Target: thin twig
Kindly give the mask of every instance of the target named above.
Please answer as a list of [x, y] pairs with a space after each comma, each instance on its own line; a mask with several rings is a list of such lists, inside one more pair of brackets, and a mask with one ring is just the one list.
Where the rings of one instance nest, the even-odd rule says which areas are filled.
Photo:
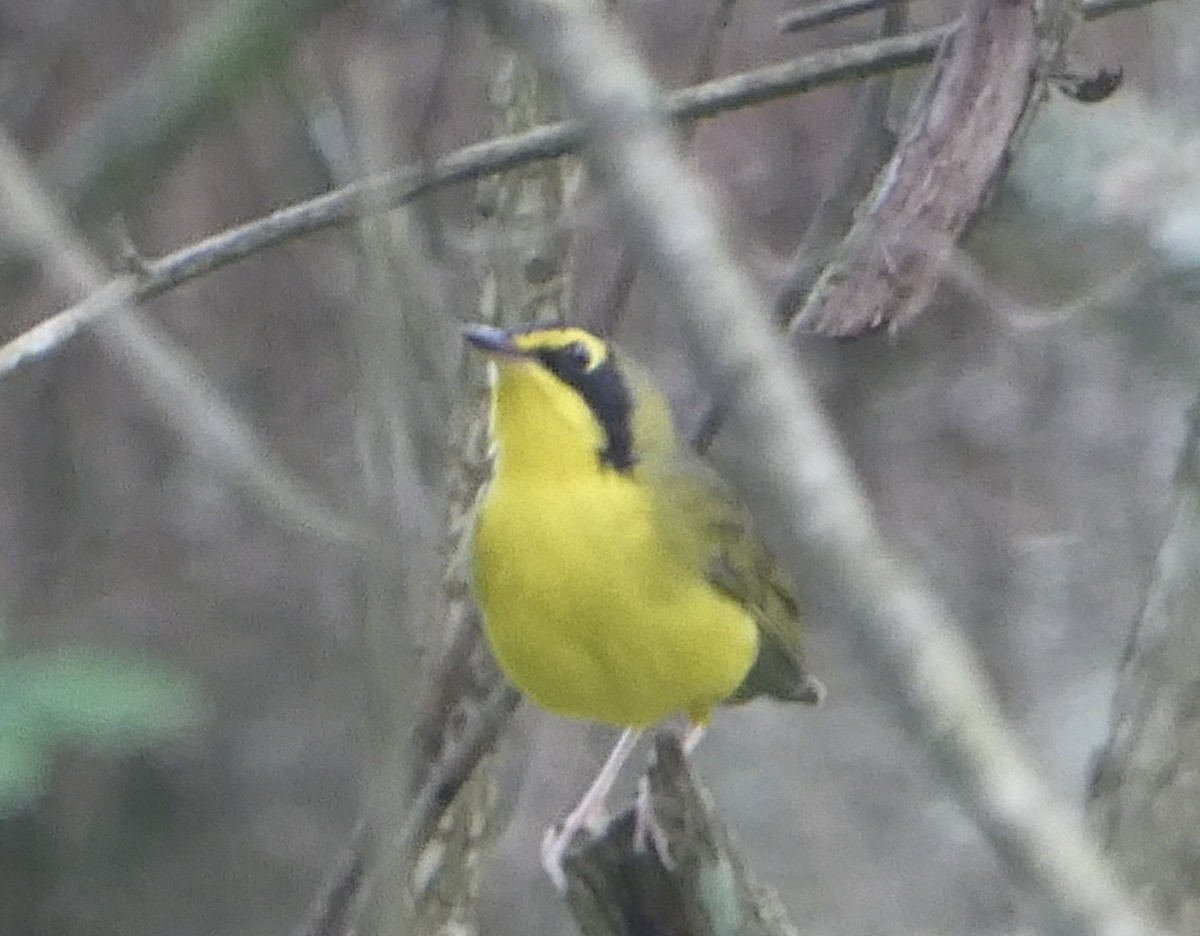
[[742, 449], [755, 452], [735, 478], [763, 518], [767, 505], [749, 495], [769, 493], [774, 517], [798, 571], [821, 580], [855, 630], [884, 687], [890, 689], [908, 727], [941, 767], [944, 779], [985, 833], [1013, 876], [1034, 894], [1049, 930], [1062, 934], [1151, 934], [1073, 815], [1049, 793], [1003, 719], [961, 631], [937, 599], [885, 544], [849, 461], [821, 411], [815, 393], [771, 323], [770, 306], [726, 248], [714, 202], [681, 158], [663, 120], [661, 99], [640, 61], [605, 24], [566, 0], [480, 0], [507, 25], [509, 33], [559, 81], [575, 112], [587, 119], [592, 132], [589, 155], [610, 182], [637, 243], [675, 301], [699, 367], [714, 397], [727, 400]]
[[[436, 161], [426, 173], [411, 165], [370, 177], [211, 236], [147, 264], [147, 275], [120, 277], [73, 306], [49, 318], [0, 347], [0, 378], [30, 359], [48, 353], [88, 323], [114, 308], [110, 296], [127, 294], [137, 301], [151, 299], [194, 279], [269, 248], [313, 232], [353, 222], [370, 213], [391, 210], [435, 189], [500, 172], [528, 162], [554, 158], [579, 149], [583, 128], [576, 122], [562, 122], [464, 147]], [[817, 53], [677, 91], [665, 98], [665, 112], [676, 121], [707, 119], [730, 110], [930, 61], [951, 27], [941, 26], [915, 33]], [[1081, 9], [1086, 20], [1146, 5], [1155, 0], [1088, 0]]]
[[[214, 235], [158, 259], [147, 261], [145, 275], [127, 274], [106, 286], [104, 292], [144, 301], [263, 250], [319, 230], [355, 222], [367, 214], [391, 210], [437, 188], [477, 179], [531, 162], [559, 157], [579, 149], [583, 136], [582, 126], [575, 122], [564, 121], [461, 148], [436, 161], [426, 172], [413, 165], [378, 174]], [[929, 61], [946, 32], [945, 26], [903, 37], [820, 53], [681, 90], [667, 100], [670, 115], [680, 121], [708, 118], [735, 109], [845, 80]], [[94, 294], [33, 327], [0, 348], [0, 378], [31, 358], [41, 356], [72, 336], [82, 326], [111, 310], [114, 304]]]
[[[150, 264], [151, 274], [138, 290], [138, 298], [151, 298], [190, 279], [297, 236], [357, 220], [366, 211], [385, 211], [399, 207], [435, 189], [476, 179], [535, 161], [551, 159], [576, 151], [583, 142], [583, 128], [577, 121], [564, 121], [470, 145], [442, 157], [424, 171], [418, 166], [400, 167], [294, 205], [257, 220], [223, 232]], [[903, 36], [825, 51], [683, 89], [667, 97], [666, 113], [679, 122], [711, 118], [726, 112], [837, 83], [928, 62], [951, 27], [943, 26]]]
[[905, 0], [809, 0], [798, 7], [782, 15], [778, 21], [778, 28], [784, 32], [794, 32], [817, 27], [904, 1]]
[[[809, 29], [880, 9], [904, 0], [809, 0], [795, 9], [781, 15], [778, 20], [778, 28], [785, 33]], [[1153, 0], [1091, 0], [1082, 4], [1081, 11], [1086, 20], [1092, 20], [1118, 12], [1139, 8], [1155, 1]]]

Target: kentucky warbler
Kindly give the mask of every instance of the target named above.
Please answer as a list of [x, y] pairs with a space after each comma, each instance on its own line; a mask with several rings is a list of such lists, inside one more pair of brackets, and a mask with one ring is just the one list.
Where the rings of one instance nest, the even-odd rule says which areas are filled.
[[493, 475], [481, 501], [472, 543], [474, 587], [487, 636], [501, 668], [520, 690], [553, 712], [627, 728], [589, 793], [542, 850], [547, 869], [561, 885], [560, 857], [576, 831], [602, 815], [604, 798], [640, 730], [680, 711], [701, 727], [717, 703], [741, 702], [758, 695], [818, 703], [822, 687], [804, 670], [799, 607], [791, 586], [752, 530], [749, 516], [729, 486], [676, 436], [666, 401], [647, 376], [612, 345], [584, 330], [558, 324], [509, 330], [473, 325], [464, 337], [490, 359]]

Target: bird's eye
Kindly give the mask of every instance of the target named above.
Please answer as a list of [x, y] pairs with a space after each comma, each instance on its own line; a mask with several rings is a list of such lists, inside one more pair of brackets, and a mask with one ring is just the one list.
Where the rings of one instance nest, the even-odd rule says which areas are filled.
[[588, 370], [591, 364], [591, 356], [589, 350], [583, 342], [575, 342], [564, 347], [561, 352], [562, 359], [567, 369], [579, 372], [584, 372]]

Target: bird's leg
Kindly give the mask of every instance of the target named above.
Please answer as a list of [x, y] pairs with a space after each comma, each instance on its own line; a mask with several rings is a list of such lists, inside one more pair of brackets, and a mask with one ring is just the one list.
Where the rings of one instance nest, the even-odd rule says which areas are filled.
[[585, 829], [597, 833], [607, 819], [606, 799], [623, 765], [632, 752], [641, 734], [640, 730], [627, 727], [621, 735], [592, 784], [578, 804], [559, 826], [548, 829], [542, 843], [541, 860], [544, 869], [558, 890], [566, 891], [566, 879], [562, 867], [562, 858], [578, 831]]
[[[645, 851], [651, 846], [664, 867], [670, 870], [674, 870], [674, 862], [670, 854], [668, 837], [655, 817], [650, 795], [648, 777], [644, 776], [639, 779], [635, 813], [634, 850]], [[685, 757], [690, 757], [706, 733], [706, 724], [699, 722], [691, 722], [681, 738], [681, 748]]]

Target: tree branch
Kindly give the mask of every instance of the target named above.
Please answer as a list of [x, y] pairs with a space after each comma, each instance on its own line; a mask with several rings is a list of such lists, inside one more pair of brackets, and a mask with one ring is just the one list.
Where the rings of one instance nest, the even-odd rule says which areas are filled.
[[[792, 310], [808, 295], [823, 267], [853, 224], [856, 208], [895, 148], [896, 136], [888, 124], [887, 116], [892, 96], [894, 74], [890, 74], [865, 81], [861, 88], [852, 128], [839, 143], [843, 154], [838, 175], [814, 212], [792, 258], [790, 271], [779, 291], [777, 305], [780, 321], [788, 321]], [[907, 3], [891, 3], [885, 9], [881, 24], [882, 36], [898, 35], [907, 25]]]
[[662, 117], [663, 105], [641, 63], [605, 25], [564, 0], [480, 0], [507, 25], [508, 33], [558, 79], [571, 106], [590, 124], [592, 165], [610, 181], [635, 239], [678, 307], [700, 372], [715, 399], [727, 401], [739, 450], [756, 453], [735, 479], [762, 521], [770, 513], [753, 492], [767, 493], [797, 571], [819, 580], [836, 599], [885, 689], [890, 689], [910, 731], [930, 752], [961, 804], [975, 819], [1014, 877], [1032, 893], [1048, 927], [1062, 934], [1152, 934], [1129, 904], [1113, 875], [1068, 809], [1058, 803], [1038, 776], [1002, 718], [959, 629], [934, 596], [885, 545], [847, 459], [819, 409], [814, 392], [772, 326], [768, 303], [732, 259], [716, 223], [712, 200], [680, 158]]
[[667, 868], [657, 854], [635, 840], [636, 814], [633, 808], [611, 822], [602, 835], [572, 850], [564, 862], [568, 885], [567, 899], [581, 931], [587, 936], [640, 936], [646, 932], [670, 936], [703, 933], [737, 933], [746, 936], [797, 936], [774, 892], [756, 883], [715, 809], [710, 796], [685, 758], [677, 738], [666, 730], [656, 736], [655, 756], [646, 778], [649, 807], [669, 853], [671, 867]]
[[906, 0], [809, 0], [797, 8], [784, 14], [779, 18], [778, 27], [782, 32], [794, 32], [809, 29], [882, 8], [899, 4]]
[[840, 337], [854, 336], [884, 325], [896, 325], [919, 314], [937, 289], [947, 259], [987, 200], [1013, 153], [1013, 148], [1044, 92], [1044, 80], [1065, 38], [1067, 17], [1053, 14], [1056, 4], [994, 0], [975, 0], [967, 6], [960, 28], [947, 40], [906, 123], [895, 150], [857, 210], [855, 222], [814, 285], [794, 319], [796, 329]]
[[[50, 317], [0, 347], [0, 378], [25, 362], [50, 352], [87, 324], [114, 309], [113, 294], [144, 301], [266, 249], [310, 233], [353, 222], [366, 215], [394, 209], [432, 190], [498, 173], [528, 162], [554, 158], [579, 149], [583, 130], [578, 123], [560, 122], [523, 133], [466, 146], [436, 161], [427, 171], [409, 165], [351, 184], [211, 236], [161, 258], [147, 261], [143, 272], [123, 274], [74, 305]], [[665, 111], [678, 122], [710, 118], [730, 110], [930, 61], [951, 27], [941, 26], [914, 33], [812, 54], [677, 91], [666, 98]], [[1155, 0], [1088, 0], [1083, 6], [1083, 16], [1089, 19], [1147, 4]]]

